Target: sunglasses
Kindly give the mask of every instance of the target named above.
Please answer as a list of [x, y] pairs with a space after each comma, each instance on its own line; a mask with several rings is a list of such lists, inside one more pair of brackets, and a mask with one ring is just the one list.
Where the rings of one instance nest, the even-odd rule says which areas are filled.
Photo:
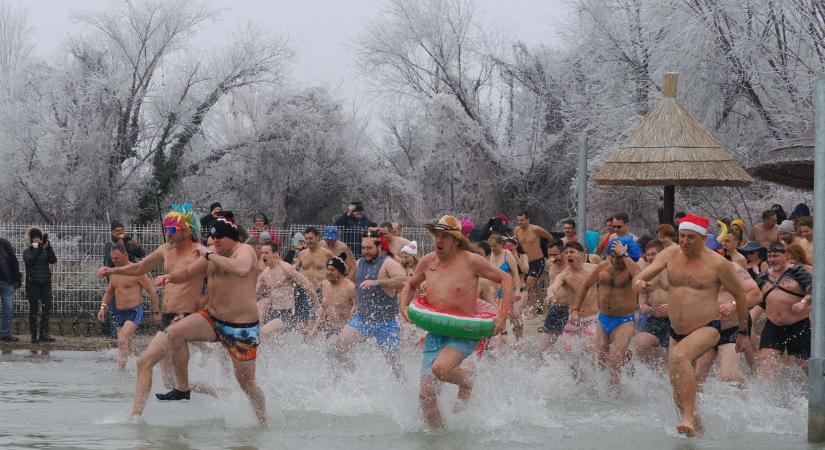
[[611, 227], [614, 229], [620, 229], [624, 227], [624, 225], [615, 225]]
[[169, 235], [174, 235], [178, 229], [180, 229], [179, 227], [175, 226], [167, 226], [166, 225], [165, 230]]

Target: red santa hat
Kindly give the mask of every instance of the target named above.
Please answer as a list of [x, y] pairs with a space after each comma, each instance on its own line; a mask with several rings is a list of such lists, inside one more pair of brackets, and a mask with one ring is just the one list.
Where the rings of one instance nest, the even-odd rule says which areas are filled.
[[709, 224], [709, 219], [704, 217], [689, 214], [682, 218], [679, 222], [679, 231], [693, 231], [703, 236], [707, 235]]

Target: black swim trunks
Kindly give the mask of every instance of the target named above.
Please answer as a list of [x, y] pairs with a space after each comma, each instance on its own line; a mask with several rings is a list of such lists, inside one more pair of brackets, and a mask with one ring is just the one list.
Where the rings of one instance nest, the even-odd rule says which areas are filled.
[[538, 329], [538, 333], [544, 333], [548, 334], [561, 335], [566, 324], [569, 318], [569, 310], [568, 306], [555, 305], [551, 305], [544, 322], [544, 325]]
[[165, 332], [167, 328], [180, 319], [187, 316], [192, 313], [163, 313], [161, 316], [161, 322], [159, 326], [159, 331]]
[[545, 264], [545, 258], [539, 258], [529, 262], [529, 270], [526, 277], [540, 278], [544, 272]]
[[[720, 331], [720, 337], [719, 341], [716, 346], [717, 349], [720, 345], [728, 344], [735, 344], [738, 334], [738, 325]], [[748, 317], [748, 329], [752, 328], [752, 320], [749, 314]]]
[[670, 322], [667, 317], [659, 318], [651, 316], [646, 319], [643, 332], [653, 335], [659, 340], [659, 345], [664, 348], [668, 348], [669, 344], [670, 326]]
[[280, 319], [288, 329], [294, 328], [298, 321], [294, 309], [270, 309], [266, 311], [265, 310], [262, 322], [265, 324], [271, 321], [276, 319]]
[[766, 348], [776, 350], [780, 352], [787, 350], [789, 355], [805, 360], [810, 359], [811, 343], [811, 330], [810, 319], [807, 318], [794, 324], [786, 326], [779, 326], [774, 324], [768, 319], [762, 332], [760, 343], [760, 349]]
[[[675, 331], [671, 326], [670, 331], [670, 336], [674, 341], [679, 342], [691, 333], [685, 335], [681, 335], [675, 332]], [[720, 320], [714, 320], [705, 325], [705, 326], [713, 328], [720, 332], [721, 325]]]

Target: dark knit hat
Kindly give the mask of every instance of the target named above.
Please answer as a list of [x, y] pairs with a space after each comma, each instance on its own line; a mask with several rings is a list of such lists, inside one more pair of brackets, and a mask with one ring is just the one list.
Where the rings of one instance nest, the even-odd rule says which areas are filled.
[[330, 266], [339, 271], [340, 275], [346, 275], [347, 268], [343, 258], [338, 256], [333, 256], [327, 263], [328, 268]]
[[219, 239], [224, 237], [228, 237], [236, 241], [240, 241], [240, 235], [238, 227], [233, 218], [233, 214], [229, 211], [222, 211], [220, 215], [214, 220], [210, 232], [210, 236], [216, 239]]
[[222, 206], [220, 202], [214, 202], [210, 205], [209, 210], [210, 212], [214, 210], [216, 208], [222, 208]]
[[124, 227], [124, 224], [118, 220], [113, 220], [110, 225], [112, 227], [109, 229], [113, 230], [117, 228]]

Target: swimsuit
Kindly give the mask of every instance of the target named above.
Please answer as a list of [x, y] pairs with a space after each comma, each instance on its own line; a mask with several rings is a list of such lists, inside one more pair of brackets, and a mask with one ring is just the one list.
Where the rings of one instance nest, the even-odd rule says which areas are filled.
[[429, 332], [426, 337], [423, 348], [423, 352], [421, 372], [422, 375], [427, 375], [432, 373], [432, 367], [438, 356], [445, 347], [450, 347], [459, 350], [463, 356], [462, 360], [471, 355], [476, 350], [479, 340], [460, 339], [441, 335]]
[[366, 322], [362, 320], [360, 313], [356, 313], [356, 315], [346, 324], [365, 336], [375, 338], [379, 346], [385, 353], [392, 354], [398, 354], [400, 347], [400, 338], [401, 336], [399, 324], [395, 319], [385, 321], [373, 322]]
[[[505, 261], [498, 268], [506, 273], [511, 274], [512, 272], [510, 265], [508, 263], [505, 257]], [[503, 296], [503, 292], [500, 286], [499, 288], [497, 288], [496, 294], [498, 298], [502, 298]], [[514, 288], [515, 290], [515, 285]]]
[[666, 348], [669, 346], [669, 338], [670, 322], [669, 318], [665, 317], [660, 318], [651, 316], [646, 319], [644, 328], [643, 328], [642, 332], [648, 333], [658, 338], [660, 346]]
[[212, 327], [218, 340], [226, 347], [231, 358], [237, 361], [252, 361], [256, 359], [258, 342], [259, 322], [240, 324], [225, 322], [215, 318], [206, 309], [202, 309], [198, 314], [207, 320]]
[[167, 328], [180, 319], [187, 316], [192, 313], [163, 313], [161, 316], [161, 322], [159, 327], [159, 331], [165, 332]]
[[539, 258], [529, 262], [529, 270], [526, 277], [540, 278], [544, 271], [545, 265], [545, 258]]
[[[727, 344], [735, 344], [738, 334], [738, 325], [732, 327], [724, 329], [720, 331], [720, 337], [719, 341], [716, 346], [717, 350], [719, 346]], [[748, 317], [748, 329], [752, 328], [752, 320], [749, 314]]]
[[811, 345], [811, 325], [809, 317], [794, 324], [783, 326], [776, 325], [768, 319], [762, 332], [760, 343], [760, 349], [766, 348], [776, 350], [781, 353], [787, 350], [789, 355], [805, 360], [810, 359]]
[[551, 305], [544, 322], [544, 325], [538, 329], [538, 333], [544, 333], [548, 334], [561, 335], [569, 318], [569, 310], [568, 306], [556, 305]]
[[122, 309], [118, 309], [113, 301], [112, 303], [111, 312], [114, 323], [117, 328], [122, 327], [126, 321], [130, 321], [134, 323], [138, 326], [141, 324], [144, 313], [144, 309], [143, 305], [138, 305], [132, 308]]
[[614, 330], [620, 326], [625, 323], [632, 322], [635, 320], [634, 315], [631, 314], [622, 316], [612, 316], [601, 313], [599, 313], [598, 318], [600, 324], [603, 330], [607, 336], [610, 336]]
[[264, 314], [261, 321], [265, 324], [276, 319], [280, 319], [288, 329], [294, 328], [296, 326], [298, 321], [294, 309], [290, 308], [286, 309], [271, 309], [267, 308], [264, 312]]
[[[675, 330], [670, 326], [670, 336], [675, 342], [679, 342], [686, 337], [690, 335], [693, 331], [687, 334], [681, 335], [675, 332]], [[713, 328], [720, 332], [721, 325], [720, 320], [716, 319], [711, 321], [707, 324], [705, 326]]]

